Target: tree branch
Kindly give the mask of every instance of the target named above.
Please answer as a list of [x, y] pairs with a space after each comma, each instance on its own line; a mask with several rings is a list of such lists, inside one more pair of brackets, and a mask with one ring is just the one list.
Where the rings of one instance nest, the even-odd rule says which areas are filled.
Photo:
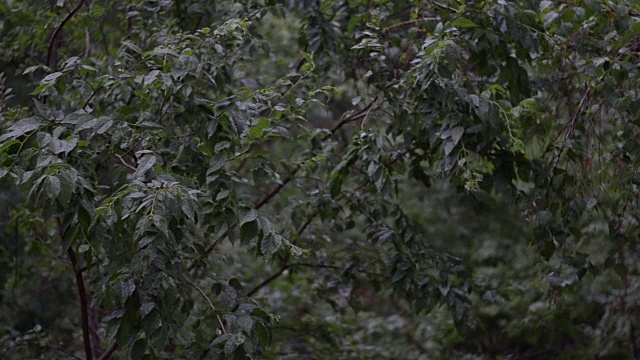
[[296, 165], [293, 169], [291, 173], [279, 184], [271, 190], [269, 192], [256, 202], [254, 203], [252, 207], [257, 210], [259, 209], [267, 203], [289, 183], [300, 169], [300, 165]]
[[[364, 108], [351, 115], [344, 118], [334, 125], [329, 131], [321, 140], [323, 142], [328, 139], [347, 124], [353, 122], [363, 119], [366, 119], [373, 108], [374, 100]], [[253, 204], [252, 208], [257, 210], [266, 204], [286, 186], [293, 179], [297, 172], [301, 169], [300, 165], [296, 165], [288, 176], [282, 180], [282, 182], [276, 186]], [[227, 235], [229, 231], [236, 228], [238, 224], [235, 222], [230, 224], [228, 230], [224, 232], [209, 245], [205, 249], [204, 254], [205, 258]], [[193, 262], [188, 268], [190, 271], [194, 269], [196, 265]]]
[[[298, 266], [302, 267], [321, 268], [333, 269], [336, 270], [345, 271], [345, 269], [337, 265], [321, 264], [306, 263], [300, 262], [302, 263], [295, 263], [290, 265], [290, 267], [294, 267]], [[368, 271], [361, 268], [355, 268], [350, 270], [353, 271], [368, 275], [377, 277], [386, 278], [385, 274], [374, 272]]]
[[[81, 307], [81, 318], [83, 338], [83, 342], [86, 360], [93, 360], [93, 356], [91, 342], [89, 325], [87, 295], [82, 272], [78, 265], [78, 260], [76, 254], [71, 245], [70, 245], [67, 250], [68, 255], [74, 270], [75, 276]], [[66, 232], [59, 217], [56, 220], [59, 234], [63, 241]]]
[[[330, 129], [330, 133], [326, 134], [320, 141], [325, 141], [333, 135], [347, 124], [353, 122], [366, 118], [373, 106], [373, 102], [370, 102], [365, 108], [360, 110], [354, 114], [347, 117], [339, 121], [334, 127]], [[301, 169], [300, 165], [296, 165], [288, 176], [284, 180], [256, 202], [254, 203], [253, 208], [257, 210], [263, 206], [273, 198], [278, 193], [293, 179], [297, 172]]]
[[322, 138], [322, 141], [325, 141], [347, 124], [367, 117], [370, 112], [370, 110], [373, 106], [374, 102], [373, 101], [364, 108], [360, 110], [354, 114], [342, 119], [331, 129], [329, 134]]
[[283, 264], [279, 271], [278, 271], [267, 278], [260, 283], [247, 293], [246, 297], [251, 297], [256, 294], [259, 290], [266, 286], [273, 281], [282, 275], [289, 267], [290, 266], [287, 263]]
[[52, 64], [52, 59], [54, 52], [54, 47], [55, 42], [59, 35], [62, 29], [65, 25], [80, 9], [84, 4], [85, 0], [81, 0], [62, 21], [55, 29], [50, 38], [48, 47], [46, 64], [51, 68], [54, 68], [54, 64]]

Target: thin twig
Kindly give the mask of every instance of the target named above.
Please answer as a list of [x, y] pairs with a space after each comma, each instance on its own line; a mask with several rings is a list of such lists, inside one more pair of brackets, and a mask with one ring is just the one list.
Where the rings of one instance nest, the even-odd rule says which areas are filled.
[[83, 360], [81, 358], [65, 351], [62, 349], [56, 346], [48, 345], [46, 345], [44, 346], [52, 350], [57, 351], [67, 356], [68, 357], [79, 360]]
[[432, 5], [433, 4], [438, 7], [444, 9], [451, 11], [455, 13], [459, 12], [458, 11], [458, 10], [447, 5], [434, 1], [432, 1]]
[[361, 123], [361, 129], [363, 129], [369, 117], [370, 112], [375, 108], [373, 106], [369, 106], [368, 110], [367, 110]]
[[226, 334], [226, 330], [222, 321], [222, 320], [208, 296], [206, 295], [202, 289], [193, 282], [187, 278], [187, 282], [196, 289], [199, 293], [206, 301], [213, 312], [216, 316], [222, 331], [222, 332]]
[[308, 217], [304, 224], [301, 226], [297, 233], [299, 237], [302, 234], [311, 223], [314, 219], [319, 213], [319, 210], [316, 210], [312, 215]]
[[[322, 268], [338, 270], [344, 271], [345, 269], [339, 266], [335, 265], [324, 264], [302, 263], [295, 263], [290, 265], [293, 267], [298, 266], [303, 267], [318, 268]], [[350, 269], [353, 271], [368, 275], [384, 278], [386, 278], [385, 274], [374, 272], [368, 271], [361, 268]]]
[[115, 154], [116, 157], [120, 160], [121, 164], [130, 169], [134, 171], [135, 172], [137, 170], [136, 167], [133, 166], [125, 161], [123, 157], [118, 154]]
[[101, 356], [96, 360], [108, 360], [118, 348], [118, 344], [116, 343], [115, 343]]
[[403, 26], [410, 25], [420, 22], [427, 21], [436, 21], [440, 20], [440, 16], [434, 16], [430, 17], [425, 17], [417, 19], [404, 21], [399, 23], [393, 24], [386, 27], [381, 31], [386, 32], [387, 32], [392, 29]]
[[578, 116], [581, 112], [582, 109], [585, 102], [589, 98], [590, 92], [590, 88], [587, 88], [587, 89], [584, 94], [580, 101], [577, 109], [569, 123], [564, 127], [568, 126], [568, 130], [565, 139], [568, 139], [572, 137], [574, 130], [575, 124], [577, 120]]
[[82, 109], [86, 109], [86, 108], [89, 104], [89, 103], [97, 93], [99, 91], [104, 87], [101, 84], [98, 88], [94, 89], [93, 90], [93, 91], [89, 98], [85, 101], [83, 107], [82, 105]]
[[297, 172], [301, 169], [301, 165], [296, 165], [292, 170], [292, 172], [285, 178], [275, 187], [271, 190], [265, 195], [253, 204], [253, 208], [257, 210], [264, 206], [268, 202], [286, 186], [294, 177]]
[[368, 115], [374, 103], [375, 102], [371, 102], [364, 108], [360, 110], [354, 114], [347, 117], [341, 120], [331, 129], [329, 134], [322, 138], [322, 142], [326, 140], [333, 135], [348, 123], [360, 120], [361, 119]]
[[91, 42], [90, 33], [88, 29], [85, 29], [85, 51], [83, 56], [88, 59], [91, 55]]
[[81, 0], [62, 21], [55, 29], [49, 41], [48, 49], [47, 54], [47, 64], [50, 68], [54, 68], [52, 62], [51, 64], [54, 51], [54, 45], [57, 38], [60, 32], [64, 26], [80, 9], [84, 5], [85, 0]]

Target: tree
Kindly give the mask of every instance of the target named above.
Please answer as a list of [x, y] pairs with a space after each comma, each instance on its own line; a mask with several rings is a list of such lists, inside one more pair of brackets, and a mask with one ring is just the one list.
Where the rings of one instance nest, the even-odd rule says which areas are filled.
[[0, 177], [2, 204], [0, 253], [1, 353], [4, 358], [166, 359], [281, 358], [338, 359], [523, 358], [638, 358], [638, 228], [639, 166], [638, 52], [640, 8], [623, 1], [413, 1], [403, 0], [297, 1], [66, 1], [6, 1], [0, 4], [3, 76], [0, 107]]

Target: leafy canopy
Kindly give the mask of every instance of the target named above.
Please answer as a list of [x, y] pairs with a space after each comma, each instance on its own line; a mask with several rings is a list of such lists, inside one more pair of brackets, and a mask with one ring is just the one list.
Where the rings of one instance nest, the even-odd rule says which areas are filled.
[[7, 1], [0, 3], [0, 62], [4, 71], [0, 84], [0, 237], [0, 305], [0, 358], [168, 359], [279, 358], [390, 359], [473, 358], [638, 358], [638, 270], [640, 135], [639, 80], [640, 8], [627, 1], [411, 1], [407, 0], [239, 1]]

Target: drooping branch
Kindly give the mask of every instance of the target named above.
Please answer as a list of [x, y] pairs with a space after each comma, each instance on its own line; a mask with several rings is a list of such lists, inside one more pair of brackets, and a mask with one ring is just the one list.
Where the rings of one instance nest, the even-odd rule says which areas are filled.
[[53, 56], [55, 52], [55, 43], [62, 29], [66, 24], [80, 9], [84, 4], [85, 0], [80, 0], [78, 4], [67, 15], [55, 29], [52, 34], [50, 38], [48, 47], [46, 64], [51, 68], [55, 67], [52, 63]]
[[[321, 140], [323, 142], [327, 140], [346, 125], [352, 122], [360, 120], [366, 121], [374, 106], [374, 100], [366, 106], [366, 107], [351, 115], [345, 117], [338, 121]], [[288, 183], [292, 181], [299, 170], [301, 169], [300, 165], [296, 165], [288, 176], [283, 179], [280, 184], [279, 184], [269, 191], [263, 196], [253, 203], [252, 208], [257, 210], [264, 206], [284, 188]], [[205, 249], [204, 256], [207, 256], [227, 235], [229, 231], [234, 229], [238, 226], [238, 222], [233, 222], [228, 226], [228, 230], [224, 232], [209, 245]], [[189, 270], [193, 270], [197, 265], [193, 263], [189, 266]]]
[[[279, 277], [288, 269], [293, 266], [311, 266], [311, 264], [305, 263], [289, 263], [287, 259], [285, 259], [279, 271], [278, 271], [267, 278], [247, 293], [247, 297], [251, 297], [261, 289], [266, 286]], [[306, 230], [313, 220], [317, 217], [320, 212], [321, 211], [317, 210], [312, 213], [296, 232], [297, 236], [300, 237]], [[356, 190], [362, 189], [366, 184], [359, 186]], [[343, 197], [342, 193], [338, 198]], [[374, 274], [379, 276], [381, 274]]]
[[[324, 142], [347, 124], [353, 122], [363, 119], [365, 120], [373, 107], [373, 102], [371, 102], [363, 109], [354, 114], [344, 118], [337, 123], [322, 139]], [[296, 165], [288, 176], [279, 184], [252, 205], [255, 210], [259, 209], [267, 203], [287, 185], [294, 177], [301, 168], [300, 165]]]
[[[263, 288], [267, 286], [281, 276], [292, 266], [289, 262], [287, 257], [285, 257], [279, 270], [268, 277], [253, 288], [247, 292], [246, 297], [252, 297], [257, 293]], [[302, 226], [296, 232], [299, 237], [305, 232], [307, 228], [320, 212], [321, 211], [317, 210], [310, 215]], [[209, 347], [203, 351], [199, 359], [204, 359], [208, 355]], [[363, 184], [356, 189], [361, 189], [367, 184]], [[239, 305], [236, 305], [232, 311], [236, 311]], [[342, 193], [339, 197], [343, 197]], [[292, 264], [295, 265], [301, 265], [299, 264]], [[218, 238], [219, 241], [222, 238]], [[214, 242], [215, 245], [218, 242]]]

